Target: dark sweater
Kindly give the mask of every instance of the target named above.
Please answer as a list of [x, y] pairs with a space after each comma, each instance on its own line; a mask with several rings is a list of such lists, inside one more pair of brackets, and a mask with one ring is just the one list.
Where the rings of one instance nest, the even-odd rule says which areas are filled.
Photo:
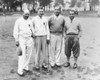
[[55, 15], [54, 15], [50, 17], [48, 22], [50, 31], [50, 33], [63, 33], [64, 26], [65, 24], [65, 20], [63, 16], [61, 15], [57, 16], [59, 17], [57, 19]]

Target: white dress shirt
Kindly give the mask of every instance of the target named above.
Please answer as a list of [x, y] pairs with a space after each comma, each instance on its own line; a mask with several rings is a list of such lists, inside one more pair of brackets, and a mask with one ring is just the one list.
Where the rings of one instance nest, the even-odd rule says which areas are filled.
[[35, 30], [35, 35], [38, 36], [43, 36], [47, 35], [47, 39], [50, 39], [50, 34], [48, 24], [48, 19], [44, 16], [41, 17], [41, 18], [38, 16], [34, 17], [33, 16], [32, 20]]
[[14, 37], [16, 41], [19, 41], [19, 37], [28, 38], [26, 37], [31, 37], [34, 33], [34, 28], [31, 20], [29, 19], [26, 20], [22, 17], [18, 19], [17, 20], [15, 23], [13, 34]]

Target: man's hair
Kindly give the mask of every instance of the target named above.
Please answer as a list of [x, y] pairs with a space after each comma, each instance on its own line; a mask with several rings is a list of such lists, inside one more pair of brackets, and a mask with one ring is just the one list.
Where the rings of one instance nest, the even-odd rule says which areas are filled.
[[37, 8], [39, 9], [37, 10], [42, 9], [44, 10], [44, 8], [45, 7], [41, 6]]
[[55, 6], [54, 9], [58, 9], [61, 10], [61, 7], [59, 6]]
[[74, 15], [75, 13], [75, 11], [73, 10], [69, 10], [69, 14], [73, 13]]
[[30, 11], [27, 9], [22, 12], [25, 14], [30, 14]]

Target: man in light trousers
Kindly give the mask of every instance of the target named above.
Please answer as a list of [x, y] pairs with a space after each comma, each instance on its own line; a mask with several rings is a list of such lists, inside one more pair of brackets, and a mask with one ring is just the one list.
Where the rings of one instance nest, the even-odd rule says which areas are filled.
[[[35, 45], [36, 49], [35, 62], [35, 68], [34, 66], [35, 70], [39, 71], [42, 66], [42, 69], [47, 70], [48, 65], [47, 62], [47, 43], [49, 43], [50, 35], [48, 25], [48, 20], [44, 15], [44, 11], [43, 7], [39, 7], [38, 10], [38, 14], [35, 18], [34, 16], [32, 20], [33, 22], [34, 27], [35, 25]], [[40, 61], [41, 58], [41, 54], [42, 56], [42, 61], [43, 59], [42, 65], [40, 64], [41, 60]]]
[[18, 71], [17, 71], [19, 76], [24, 76], [25, 74], [24, 75], [25, 70], [27, 73], [29, 70], [29, 64], [32, 52], [33, 46], [33, 41], [32, 37], [34, 36], [34, 28], [32, 22], [29, 18], [29, 14], [30, 14], [29, 10], [25, 10], [23, 15], [24, 16], [18, 19], [17, 20], [15, 23], [13, 34], [14, 37], [16, 42], [16, 45], [18, 48], [19, 46], [22, 51], [23, 52], [19, 54], [18, 59]]
[[62, 48], [63, 40], [63, 34], [64, 30], [62, 29], [64, 29], [65, 21], [64, 16], [63, 16], [59, 13], [61, 13], [61, 8], [58, 6], [56, 6], [54, 12], [55, 13], [51, 16], [50, 17], [48, 21], [50, 32], [50, 58], [49, 56], [50, 60], [49, 59], [50, 63], [50, 64], [53, 69], [57, 68], [61, 68], [61, 65], [60, 60]]

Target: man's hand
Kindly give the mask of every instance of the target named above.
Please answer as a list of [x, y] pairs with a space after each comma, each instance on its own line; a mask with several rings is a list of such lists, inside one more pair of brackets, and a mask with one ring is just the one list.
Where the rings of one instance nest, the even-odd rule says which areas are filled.
[[17, 48], [17, 52], [18, 56], [21, 56], [22, 54], [22, 50], [20, 46], [18, 47]]
[[47, 44], [50, 44], [50, 40], [47, 40]]
[[16, 45], [18, 48], [19, 44], [19, 41], [16, 41]]
[[81, 35], [78, 35], [78, 39], [82, 38], [81, 37]]
[[31, 35], [32, 39], [33, 38], [37, 37], [35, 35]]

